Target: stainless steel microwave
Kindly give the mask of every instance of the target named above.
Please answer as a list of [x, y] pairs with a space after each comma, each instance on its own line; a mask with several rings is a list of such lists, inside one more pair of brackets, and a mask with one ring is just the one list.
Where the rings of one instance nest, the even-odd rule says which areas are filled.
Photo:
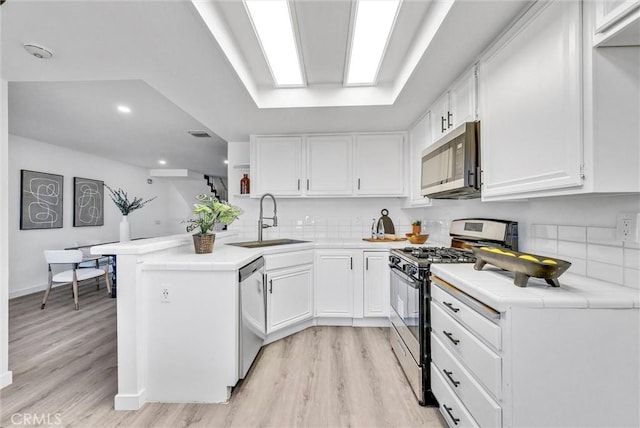
[[444, 137], [437, 141], [422, 152], [421, 173], [421, 195], [434, 199], [465, 199], [480, 197], [479, 133], [479, 122], [467, 122], [460, 125]]

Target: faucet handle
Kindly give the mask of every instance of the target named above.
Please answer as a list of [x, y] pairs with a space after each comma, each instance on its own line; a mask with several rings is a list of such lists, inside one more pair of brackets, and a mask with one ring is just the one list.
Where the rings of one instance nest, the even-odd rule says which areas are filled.
[[266, 224], [263, 223], [262, 226], [263, 229], [269, 228], [273, 226]]

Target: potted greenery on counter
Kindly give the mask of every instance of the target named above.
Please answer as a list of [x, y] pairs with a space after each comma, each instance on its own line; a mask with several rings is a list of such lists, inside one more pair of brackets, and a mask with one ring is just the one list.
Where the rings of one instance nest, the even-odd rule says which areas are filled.
[[116, 191], [106, 184], [103, 185], [108, 189], [110, 197], [122, 214], [122, 218], [119, 227], [119, 242], [125, 242], [130, 240], [130, 227], [128, 221], [128, 215], [135, 210], [142, 208], [148, 203], [156, 199], [155, 197], [145, 200], [135, 196], [131, 201], [129, 198], [127, 193], [119, 187]]
[[213, 249], [213, 245], [215, 238], [215, 234], [209, 233], [218, 223], [229, 225], [238, 218], [242, 211], [239, 207], [231, 205], [224, 201], [220, 201], [214, 197], [202, 194], [195, 198], [200, 202], [194, 205], [193, 213], [198, 217], [186, 221], [188, 225], [185, 229], [189, 232], [198, 229], [198, 233], [193, 235], [195, 251], [198, 254], [211, 253]]

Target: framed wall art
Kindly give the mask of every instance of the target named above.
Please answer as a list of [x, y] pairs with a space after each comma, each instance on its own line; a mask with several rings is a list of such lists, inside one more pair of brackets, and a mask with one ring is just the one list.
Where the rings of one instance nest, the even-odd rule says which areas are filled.
[[104, 185], [103, 181], [77, 177], [74, 177], [74, 218], [73, 227], [94, 226], [104, 226]]
[[27, 170], [21, 170], [21, 192], [20, 215], [20, 229], [24, 230], [35, 229], [40, 229], [63, 228], [63, 189], [64, 177], [60, 175], [46, 173]]

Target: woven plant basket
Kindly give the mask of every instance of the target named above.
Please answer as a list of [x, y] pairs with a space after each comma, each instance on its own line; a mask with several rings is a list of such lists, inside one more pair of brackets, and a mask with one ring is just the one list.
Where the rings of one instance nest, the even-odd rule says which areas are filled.
[[196, 254], [201, 254], [212, 253], [215, 236], [214, 234], [207, 234], [203, 235], [199, 234], [194, 234], [193, 237], [194, 245]]

